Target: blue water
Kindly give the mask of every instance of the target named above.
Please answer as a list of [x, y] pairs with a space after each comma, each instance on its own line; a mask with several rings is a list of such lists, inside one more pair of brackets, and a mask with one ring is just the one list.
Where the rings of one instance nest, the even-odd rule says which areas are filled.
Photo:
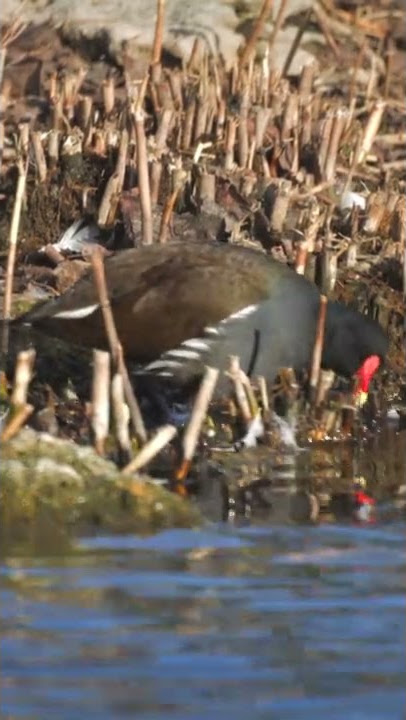
[[70, 556], [7, 558], [2, 567], [1, 588], [2, 624], [1, 667], [2, 679], [1, 709], [3, 718], [59, 718], [63, 720], [133, 718], [148, 720], [209, 720], [227, 718], [238, 720], [278, 720], [327, 718], [331, 720], [404, 720], [406, 704], [405, 677], [405, 604], [406, 535], [404, 525], [397, 521], [366, 527], [343, 525], [256, 527], [238, 529], [227, 526], [210, 526], [203, 530], [171, 530], [152, 537], [102, 537], [81, 541]]

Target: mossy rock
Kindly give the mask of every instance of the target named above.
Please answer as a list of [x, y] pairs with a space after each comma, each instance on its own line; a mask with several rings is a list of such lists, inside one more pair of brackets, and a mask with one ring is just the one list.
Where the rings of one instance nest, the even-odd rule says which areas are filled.
[[92, 448], [80, 446], [70, 441], [58, 439], [25, 428], [17, 437], [3, 444], [1, 450], [0, 522], [2, 539], [6, 544], [31, 540], [39, 541], [46, 537], [47, 541], [67, 540], [75, 536], [97, 532], [126, 532], [147, 533], [174, 526], [191, 527], [200, 523], [200, 515], [192, 504], [151, 481], [147, 476], [127, 476], [120, 473], [114, 464], [98, 456]]

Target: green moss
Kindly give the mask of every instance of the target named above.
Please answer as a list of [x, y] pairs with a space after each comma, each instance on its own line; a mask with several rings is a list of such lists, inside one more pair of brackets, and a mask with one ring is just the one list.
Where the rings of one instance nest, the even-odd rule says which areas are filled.
[[200, 517], [193, 505], [163, 488], [152, 483], [147, 476], [134, 477], [122, 475], [114, 464], [100, 457], [90, 447], [81, 447], [72, 442], [58, 439], [26, 429], [15, 438], [2, 446], [2, 481], [0, 489], [0, 512], [1, 534], [7, 542], [24, 540], [31, 536], [40, 534], [41, 526], [47, 529], [54, 528], [55, 536], [67, 538], [80, 534], [97, 530], [104, 532], [151, 532], [166, 527], [179, 526], [190, 527], [200, 522]]

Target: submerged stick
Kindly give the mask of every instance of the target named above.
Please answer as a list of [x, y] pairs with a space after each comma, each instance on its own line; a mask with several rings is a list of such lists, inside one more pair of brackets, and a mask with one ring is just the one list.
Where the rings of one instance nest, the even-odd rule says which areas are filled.
[[129, 474], [137, 471], [148, 463], [175, 437], [177, 430], [175, 426], [168, 424], [158, 429], [156, 433], [140, 451], [135, 458], [122, 469], [122, 474]]

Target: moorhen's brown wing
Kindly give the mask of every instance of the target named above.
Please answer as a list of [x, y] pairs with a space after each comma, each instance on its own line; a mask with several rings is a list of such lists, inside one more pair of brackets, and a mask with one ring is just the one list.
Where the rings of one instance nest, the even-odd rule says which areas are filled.
[[[215, 325], [239, 310], [272, 298], [286, 277], [305, 293], [312, 286], [280, 263], [274, 262], [258, 252], [218, 245], [173, 243], [165, 246], [154, 246], [124, 251], [107, 260], [105, 264], [106, 280], [117, 329], [126, 356], [139, 362], [146, 362], [158, 357], [168, 349], [174, 348], [189, 338], [199, 337], [207, 325]], [[87, 273], [72, 288], [57, 299], [45, 303], [30, 311], [22, 319], [54, 335], [80, 345], [106, 347], [104, 326], [91, 272]]]

